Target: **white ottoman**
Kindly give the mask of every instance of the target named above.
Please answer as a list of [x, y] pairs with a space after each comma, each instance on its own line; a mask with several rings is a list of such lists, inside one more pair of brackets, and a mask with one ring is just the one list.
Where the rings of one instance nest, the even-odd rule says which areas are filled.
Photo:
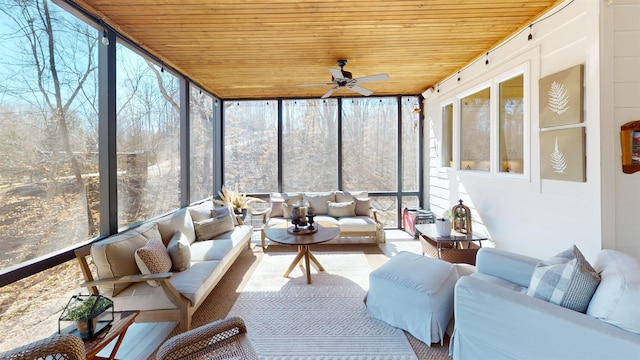
[[415, 337], [430, 346], [431, 343], [442, 342], [445, 332], [453, 314], [453, 306], [454, 288], [458, 275], [453, 264], [441, 260], [403, 251], [393, 257], [385, 264], [370, 273], [370, 284], [366, 300], [367, 310], [370, 316], [407, 331]]

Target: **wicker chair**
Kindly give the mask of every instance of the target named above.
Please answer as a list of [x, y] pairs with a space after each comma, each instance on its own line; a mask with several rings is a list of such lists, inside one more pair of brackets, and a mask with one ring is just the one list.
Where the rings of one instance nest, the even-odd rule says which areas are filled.
[[76, 336], [68, 334], [55, 334], [50, 337], [36, 341], [9, 351], [0, 354], [0, 359], [7, 360], [47, 360], [51, 359], [56, 360], [86, 360], [84, 344], [82, 340]]
[[191, 330], [175, 336], [164, 343], [159, 349], [156, 356], [156, 360], [171, 360], [204, 359], [210, 360], [217, 359], [258, 359], [258, 355], [253, 348], [247, 336], [247, 330], [243, 320], [238, 317], [230, 317]]

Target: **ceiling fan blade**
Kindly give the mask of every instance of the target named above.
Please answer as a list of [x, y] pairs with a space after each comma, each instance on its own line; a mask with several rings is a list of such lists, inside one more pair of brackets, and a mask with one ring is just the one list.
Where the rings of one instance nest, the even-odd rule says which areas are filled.
[[332, 85], [336, 85], [332, 82], [328, 83], [316, 83], [300, 84], [295, 85], [297, 86], [321, 86]]
[[332, 75], [334, 79], [343, 79], [345, 78], [341, 70], [333, 68], [329, 68], [329, 70]]
[[335, 86], [335, 87], [331, 89], [327, 92], [321, 97], [322, 99], [330, 97], [337, 89], [338, 91], [339, 86]]
[[390, 79], [388, 74], [378, 74], [376, 75], [366, 76], [354, 79], [357, 83], [362, 83], [378, 81], [386, 80]]
[[349, 89], [353, 91], [357, 92], [365, 96], [368, 96], [374, 93], [370, 90], [359, 86], [358, 85], [354, 85], [352, 86], [348, 86]]

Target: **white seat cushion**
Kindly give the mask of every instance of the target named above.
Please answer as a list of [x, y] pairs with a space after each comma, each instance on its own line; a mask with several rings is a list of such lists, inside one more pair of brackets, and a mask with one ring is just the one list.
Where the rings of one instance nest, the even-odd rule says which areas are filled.
[[338, 219], [338, 224], [340, 227], [341, 231], [348, 232], [374, 232], [377, 230], [377, 226], [373, 219], [369, 217], [365, 216], [356, 216], [354, 217], [346, 217]]
[[191, 261], [194, 262], [202, 261], [221, 260], [233, 247], [233, 242], [229, 239], [225, 239], [223, 240], [213, 240], [199, 241], [192, 244], [190, 249], [191, 255]]

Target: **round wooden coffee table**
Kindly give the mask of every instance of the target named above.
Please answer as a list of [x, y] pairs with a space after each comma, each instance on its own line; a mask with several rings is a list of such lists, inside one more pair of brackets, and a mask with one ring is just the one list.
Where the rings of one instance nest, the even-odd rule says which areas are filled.
[[275, 242], [286, 245], [295, 245], [298, 249], [297, 255], [283, 276], [288, 277], [293, 269], [301, 262], [304, 256], [306, 272], [307, 283], [311, 285], [310, 261], [314, 264], [319, 271], [324, 271], [323, 267], [311, 252], [309, 248], [310, 245], [317, 244], [331, 240], [339, 236], [341, 231], [337, 225], [326, 222], [320, 222], [315, 225], [318, 230], [314, 233], [308, 234], [294, 234], [287, 231], [289, 224], [285, 223], [275, 225], [266, 230], [266, 237]]

